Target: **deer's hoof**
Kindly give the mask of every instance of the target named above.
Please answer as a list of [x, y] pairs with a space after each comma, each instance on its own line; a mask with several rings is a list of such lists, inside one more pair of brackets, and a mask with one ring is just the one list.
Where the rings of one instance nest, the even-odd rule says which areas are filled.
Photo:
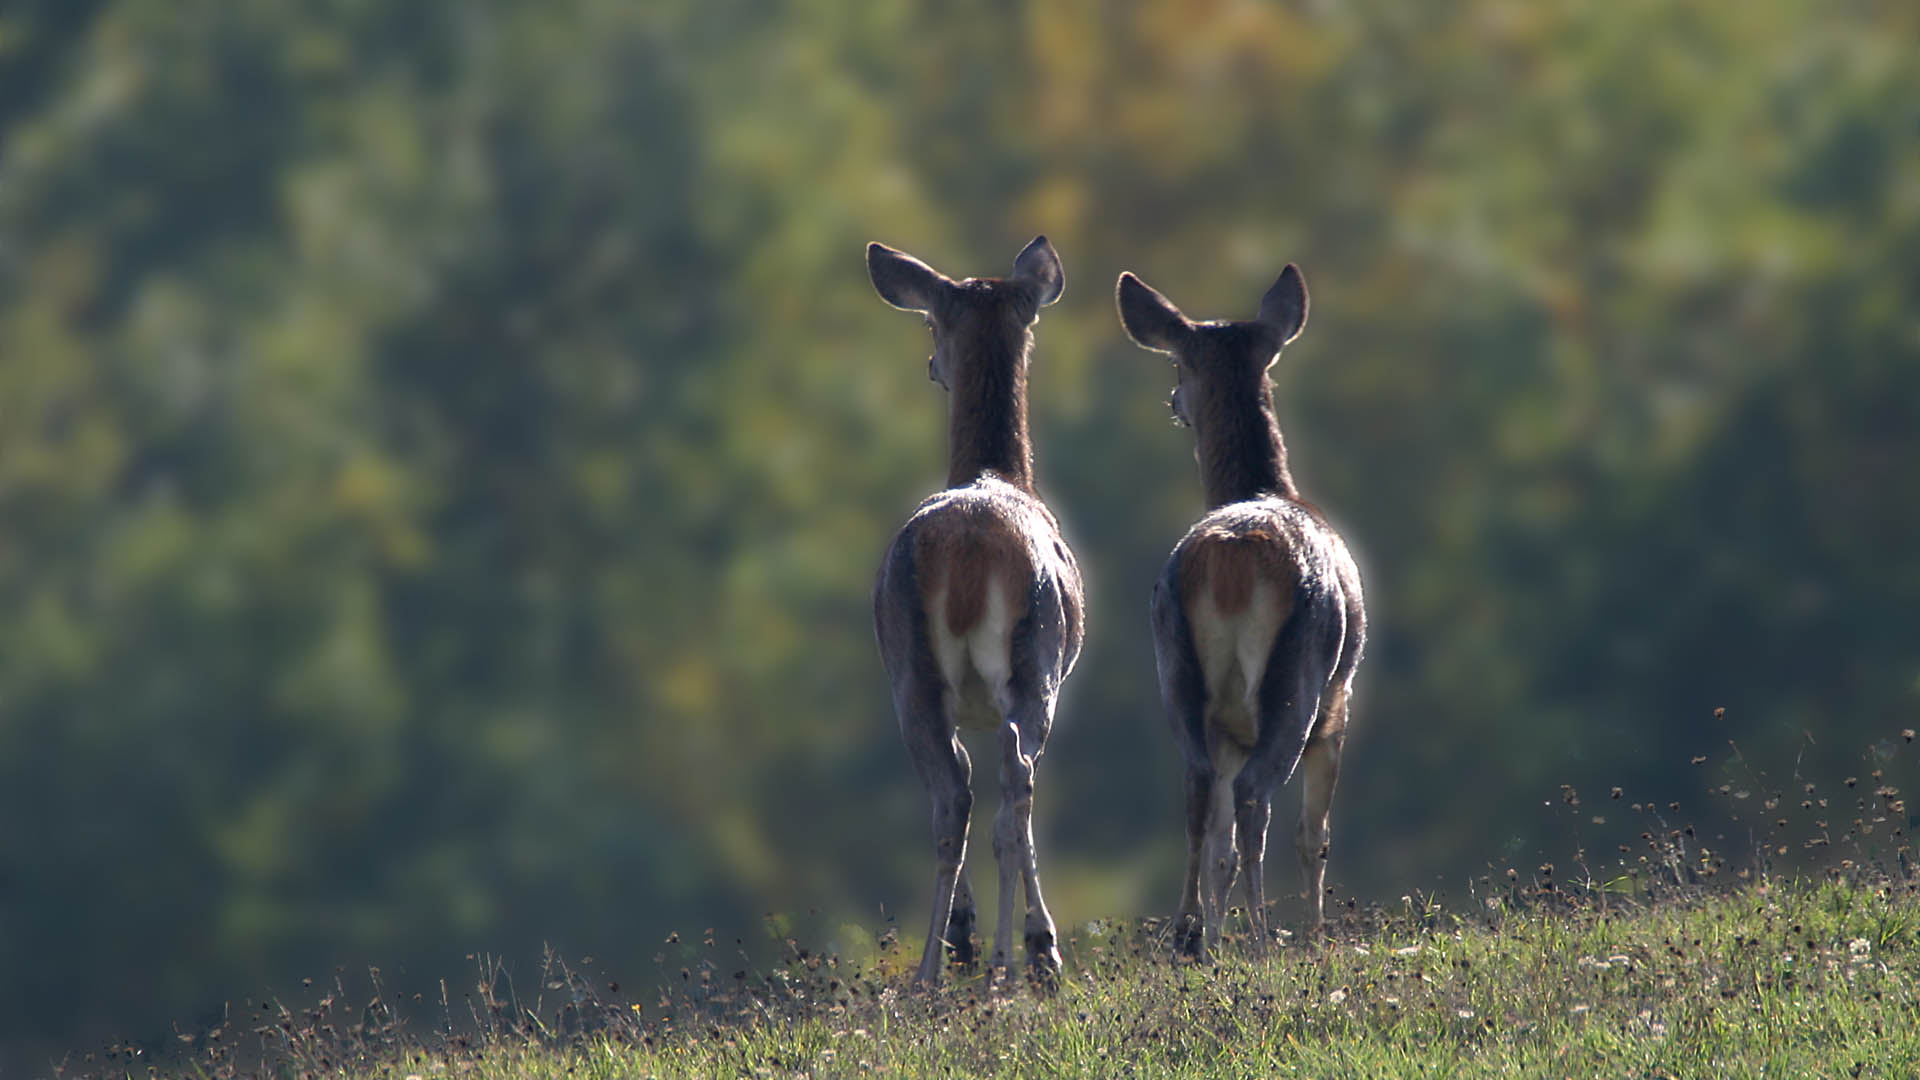
[[1207, 953], [1203, 921], [1199, 915], [1188, 913], [1178, 916], [1175, 922], [1173, 936], [1173, 945], [1176, 956], [1197, 961], [1205, 961]]
[[948, 962], [966, 974], [972, 974], [977, 970], [979, 955], [978, 943], [974, 936], [974, 914], [970, 911], [962, 913], [958, 912], [950, 919], [945, 937]]
[[1052, 930], [1043, 930], [1026, 935], [1029, 977], [1037, 989], [1048, 992], [1057, 989], [1063, 961]]

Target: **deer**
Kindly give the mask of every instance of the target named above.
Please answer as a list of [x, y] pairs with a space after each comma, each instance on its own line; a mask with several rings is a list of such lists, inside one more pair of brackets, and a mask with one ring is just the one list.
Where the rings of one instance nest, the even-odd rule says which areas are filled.
[[1169, 402], [1176, 424], [1192, 430], [1207, 510], [1175, 546], [1153, 588], [1149, 608], [1161, 699], [1185, 764], [1186, 865], [1179, 909], [1172, 924], [1174, 948], [1183, 956], [1203, 961], [1219, 946], [1228, 899], [1241, 865], [1245, 865], [1249, 920], [1257, 953], [1270, 941], [1264, 895], [1264, 854], [1274, 791], [1299, 772], [1302, 804], [1295, 844], [1303, 877], [1309, 937], [1325, 933], [1324, 897], [1331, 803], [1339, 772], [1354, 676], [1363, 651], [1366, 626], [1360, 574], [1343, 538], [1296, 488], [1273, 406], [1269, 370], [1306, 324], [1309, 299], [1302, 273], [1290, 263], [1263, 297], [1253, 321], [1194, 321], [1131, 272], [1120, 274], [1115, 292], [1120, 322], [1136, 345], [1171, 357], [1177, 380]]
[[999, 872], [998, 917], [989, 978], [1007, 975], [1016, 884], [1025, 889], [1024, 943], [1029, 972], [1041, 986], [1057, 980], [1061, 965], [1056, 926], [1042, 896], [1031, 826], [1036, 767], [1052, 726], [1058, 695], [1083, 645], [1082, 577], [1054, 516], [1035, 489], [1026, 392], [1032, 329], [1040, 310], [1060, 297], [1065, 281], [1059, 257], [1042, 235], [1019, 252], [1010, 277], [952, 280], [910, 255], [875, 242], [867, 247], [868, 275], [888, 305], [923, 315], [934, 340], [928, 375], [949, 393], [949, 470], [946, 488], [924, 500], [897, 534], [882, 559], [874, 591], [874, 627], [901, 734], [931, 801], [935, 875], [930, 925], [916, 981], [936, 987], [942, 978], [942, 953], [963, 970], [975, 969], [975, 904], [964, 861], [972, 805], [971, 764], [960, 731], [997, 736], [1001, 799], [994, 823], [993, 848]]

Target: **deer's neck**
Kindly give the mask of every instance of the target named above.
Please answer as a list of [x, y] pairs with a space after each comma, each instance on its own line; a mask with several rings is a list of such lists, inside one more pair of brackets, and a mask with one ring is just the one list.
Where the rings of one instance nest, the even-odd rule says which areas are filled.
[[1209, 415], [1197, 427], [1196, 438], [1204, 492], [1210, 508], [1270, 495], [1298, 499], [1298, 492], [1288, 469], [1286, 449], [1273, 410], [1267, 385], [1263, 377], [1255, 393], [1235, 395], [1231, 403]]
[[951, 389], [949, 488], [968, 485], [990, 471], [1009, 484], [1031, 491], [1033, 466], [1027, 416], [1026, 352], [1030, 341], [1024, 332], [1014, 341], [994, 344], [954, 366], [964, 374]]

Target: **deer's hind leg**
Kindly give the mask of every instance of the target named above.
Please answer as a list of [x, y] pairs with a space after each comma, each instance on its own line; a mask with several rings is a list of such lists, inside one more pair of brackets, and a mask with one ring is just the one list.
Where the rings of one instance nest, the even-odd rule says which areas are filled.
[[939, 713], [902, 713], [902, 729], [911, 757], [928, 790], [932, 812], [932, 835], [936, 867], [929, 929], [916, 979], [925, 985], [937, 985], [941, 979], [944, 945], [953, 945], [952, 933], [955, 916], [967, 923], [969, 948], [972, 913], [971, 888], [966, 889], [962, 906], [956, 911], [956, 887], [964, 878], [964, 858], [973, 797], [970, 787], [970, 762], [957, 737]]
[[1009, 638], [1005, 679], [990, 680], [1004, 722], [1000, 730], [1002, 798], [995, 831], [995, 851], [1001, 873], [1000, 918], [996, 931], [995, 965], [1003, 968], [1010, 962], [1012, 901], [1016, 876], [1025, 893], [1024, 941], [1029, 969], [1043, 987], [1055, 986], [1062, 964], [1056, 926], [1042, 895], [1032, 828], [1032, 813], [1037, 764], [1051, 729], [1059, 687], [1072, 665], [1077, 643], [1070, 641], [1068, 627], [1078, 591], [1065, 592], [1058, 580], [1037, 579], [1028, 597], [1026, 613], [1014, 623]]
[[1343, 684], [1330, 690], [1314, 732], [1304, 750], [1299, 768], [1302, 794], [1301, 814], [1296, 835], [1296, 850], [1301, 866], [1309, 932], [1317, 935], [1324, 930], [1325, 877], [1330, 846], [1330, 809], [1339, 774], [1346, 726], [1349, 691]]
[[1061, 967], [1056, 925], [1045, 903], [1040, 882], [1031, 823], [1037, 761], [1043, 749], [1051, 713], [1046, 702], [1024, 702], [1009, 708], [1010, 720], [1000, 731], [1002, 800], [996, 820], [994, 847], [1000, 873], [999, 917], [992, 964], [1004, 970], [1010, 963], [1013, 903], [1016, 888], [1023, 888], [1026, 900], [1023, 935], [1029, 968], [1042, 980], [1056, 977]]
[[[963, 859], [957, 871], [953, 898], [944, 936], [948, 961], [966, 973], [973, 973], [978, 962], [977, 909], [968, 869]], [[970, 784], [971, 762], [964, 744], [957, 737], [953, 742], [953, 748], [960, 766], [963, 783], [971, 796]], [[964, 854], [964, 832], [962, 846]]]
[[1264, 858], [1267, 832], [1271, 815], [1271, 791], [1264, 791], [1236, 799], [1235, 808], [1237, 841], [1246, 876], [1248, 903], [1248, 920], [1256, 954], [1264, 954], [1269, 937], [1264, 894]]
[[1176, 956], [1205, 959], [1206, 883], [1208, 820], [1218, 782], [1205, 735], [1206, 684], [1193, 642], [1191, 629], [1173, 584], [1180, 564], [1177, 551], [1154, 586], [1149, 608], [1159, 686], [1166, 719], [1187, 764], [1184, 805], [1187, 845], [1187, 860], [1179, 904], [1172, 926], [1173, 950]]
[[953, 903], [947, 925], [945, 940], [949, 961], [964, 973], [971, 974], [977, 970], [979, 943], [977, 936], [977, 909], [967, 867], [963, 864], [958, 873]]
[[1204, 853], [1205, 870], [1208, 876], [1204, 898], [1205, 944], [1207, 951], [1218, 950], [1230, 907], [1231, 893], [1241, 868], [1236, 809], [1236, 779], [1245, 766], [1245, 754], [1236, 746], [1222, 744], [1215, 747], [1211, 797], [1205, 828]]
[[1185, 809], [1187, 860], [1180, 901], [1173, 928], [1173, 945], [1176, 955], [1200, 960], [1206, 957], [1205, 927], [1207, 922], [1204, 878], [1206, 867], [1207, 825], [1216, 781], [1210, 768], [1190, 765], [1187, 772]]

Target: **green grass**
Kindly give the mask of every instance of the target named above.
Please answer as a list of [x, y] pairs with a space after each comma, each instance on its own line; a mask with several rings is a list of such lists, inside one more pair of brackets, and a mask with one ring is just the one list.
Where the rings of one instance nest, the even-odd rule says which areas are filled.
[[923, 1076], [994, 1077], [1909, 1077], [1920, 1075], [1920, 899], [1912, 885], [1833, 878], [1811, 884], [1779, 880], [1625, 902], [1600, 894], [1580, 903], [1528, 893], [1479, 901], [1471, 912], [1450, 912], [1410, 899], [1398, 910], [1350, 914], [1325, 945], [1283, 944], [1261, 959], [1231, 941], [1217, 965], [1172, 964], [1152, 924], [1080, 927], [1068, 940], [1069, 971], [1055, 994], [961, 977], [932, 994], [909, 986], [907, 949], [889, 948], [864, 969], [794, 949], [778, 970], [735, 976], [716, 945], [691, 943], [681, 991], [636, 1005], [600, 1001], [579, 974], [551, 965], [538, 1003], [517, 1011], [490, 996], [467, 1015], [463, 1033], [406, 1034], [377, 1009], [346, 1010], [336, 1002], [259, 1027], [267, 1060], [208, 1056], [183, 1075], [217, 1075], [261, 1068], [288, 1075], [434, 1079]]
[[[1907, 829], [1919, 821], [1882, 774], [1892, 752], [1873, 749], [1861, 772], [1830, 792], [1794, 773], [1783, 786], [1751, 768], [1736, 750], [1707, 790], [1725, 809], [1705, 830], [1680, 815], [1681, 803], [1629, 802], [1617, 786], [1599, 816], [1568, 786], [1550, 810], [1569, 825], [1574, 881], [1509, 869], [1482, 877], [1464, 907], [1411, 896], [1385, 909], [1348, 903], [1324, 943], [1278, 942], [1263, 956], [1232, 936], [1215, 964], [1175, 963], [1158, 922], [1063, 926], [1067, 971], [1052, 992], [965, 975], [930, 993], [910, 985], [917, 958], [889, 932], [876, 941], [849, 927], [857, 960], [808, 950], [770, 919], [785, 960], [770, 968], [707, 934], [668, 937], [640, 994], [549, 956], [536, 978], [513, 979], [505, 966], [484, 957], [470, 986], [443, 988], [439, 1001], [399, 1000], [379, 980], [357, 993], [340, 977], [301, 1006], [249, 1003], [216, 1029], [182, 1039], [172, 1060], [151, 1064], [151, 1048], [127, 1048], [66, 1063], [67, 1075], [303, 1076], [366, 1080], [471, 1080], [753, 1077], [1420, 1077], [1679, 1078], [1920, 1077], [1920, 879]], [[1633, 840], [1598, 861], [1580, 836], [1609, 818]]]

